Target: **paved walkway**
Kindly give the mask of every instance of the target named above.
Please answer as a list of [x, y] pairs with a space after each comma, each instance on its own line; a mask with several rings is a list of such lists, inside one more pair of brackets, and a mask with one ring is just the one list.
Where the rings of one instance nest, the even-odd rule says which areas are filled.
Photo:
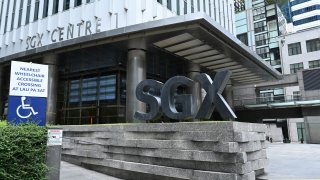
[[63, 161], [61, 161], [61, 167], [60, 176], [60, 180], [120, 180], [120, 179], [105, 175], [105, 174], [100, 173], [83, 168], [79, 166], [74, 165]]
[[316, 179], [320, 179], [320, 144], [284, 144], [280, 143], [278, 144], [274, 144], [270, 144], [267, 150], [267, 155], [269, 159], [269, 164], [265, 170], [266, 174], [260, 177], [260, 179]]

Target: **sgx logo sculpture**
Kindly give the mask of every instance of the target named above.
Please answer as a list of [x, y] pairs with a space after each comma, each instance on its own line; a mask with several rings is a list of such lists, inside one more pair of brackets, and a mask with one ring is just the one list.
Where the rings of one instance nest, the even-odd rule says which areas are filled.
[[[211, 116], [215, 108], [223, 119], [234, 119], [236, 116], [221, 94], [223, 91], [230, 77], [231, 73], [230, 71], [222, 71], [216, 73], [213, 82], [209, 75], [204, 73], [197, 75], [194, 81], [184, 76], [176, 76], [171, 78], [164, 84], [158, 81], [150, 79], [145, 80], [139, 83], [136, 89], [136, 95], [137, 99], [145, 103], [149, 104], [150, 109], [149, 112], [136, 112], [134, 116], [136, 119], [143, 120], [150, 120], [159, 118], [163, 114], [172, 119], [187, 119], [191, 118], [200, 119], [209, 119]], [[195, 113], [194, 97], [190, 94], [177, 94], [177, 88], [180, 86], [189, 88], [194, 85], [195, 81], [199, 82], [201, 86], [207, 93], [198, 111]], [[175, 104], [179, 104], [182, 106], [182, 110], [178, 111]]]

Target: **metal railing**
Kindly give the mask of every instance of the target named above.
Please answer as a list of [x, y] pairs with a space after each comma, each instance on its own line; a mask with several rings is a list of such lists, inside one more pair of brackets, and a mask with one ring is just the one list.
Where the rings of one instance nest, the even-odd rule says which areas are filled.
[[250, 98], [234, 99], [234, 106], [237, 107], [243, 107], [250, 106], [254, 107], [254, 106], [258, 107], [262, 107], [267, 106], [265, 107], [278, 106], [283, 106], [312, 105], [319, 104], [320, 106], [320, 96], [308, 97], [303, 97], [300, 95], [286, 95], [288, 96], [284, 96], [264, 97], [254, 97]]

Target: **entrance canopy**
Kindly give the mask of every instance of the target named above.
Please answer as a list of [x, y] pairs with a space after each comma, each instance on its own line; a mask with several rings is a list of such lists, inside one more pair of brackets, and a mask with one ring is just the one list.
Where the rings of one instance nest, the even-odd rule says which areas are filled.
[[161, 52], [165, 52], [179, 58], [184, 59], [213, 71], [230, 70], [232, 73], [231, 80], [234, 85], [251, 83], [258, 83], [267, 81], [280, 79], [282, 75], [274, 69], [233, 35], [231, 34], [207, 15], [197, 13], [169, 18], [125, 27], [64, 41], [37, 48], [20, 53], [1, 58], [0, 62], [2, 62], [23, 57], [33, 57], [38, 55], [42, 55], [47, 52], [51, 52], [60, 53], [88, 47], [111, 43], [121, 48], [141, 48], [154, 53]]

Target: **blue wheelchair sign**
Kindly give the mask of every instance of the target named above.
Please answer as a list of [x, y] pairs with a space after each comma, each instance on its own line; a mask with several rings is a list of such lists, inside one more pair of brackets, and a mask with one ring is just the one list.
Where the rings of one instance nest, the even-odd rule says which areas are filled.
[[45, 126], [46, 122], [45, 120], [46, 114], [46, 98], [37, 97], [17, 96], [9, 96], [8, 118], [9, 123], [14, 124], [18, 124], [22, 123], [31, 122], [35, 123], [41, 126]]

